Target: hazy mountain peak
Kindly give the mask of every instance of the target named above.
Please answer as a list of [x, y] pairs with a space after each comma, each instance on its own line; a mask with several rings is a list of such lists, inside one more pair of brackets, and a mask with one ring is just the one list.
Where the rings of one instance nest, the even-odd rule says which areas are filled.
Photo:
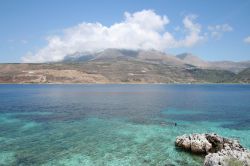
[[177, 58], [184, 60], [192, 59], [195, 60], [199, 60], [197, 59], [202, 60], [202, 59], [197, 56], [196, 56], [191, 53], [183, 53], [181, 54], [176, 55]]
[[208, 62], [207, 62], [203, 60], [197, 56], [194, 55], [190, 53], [185, 53], [181, 54], [175, 56], [180, 59], [184, 62], [184, 63], [189, 64], [195, 65], [193, 66], [203, 67], [203, 68], [208, 66]]
[[69, 55], [64, 58], [63, 62], [82, 62], [93, 61], [97, 60], [100, 61], [104, 61], [125, 60], [134, 60], [148, 63], [163, 64], [167, 64], [173, 66], [186, 66], [186, 64], [194, 66], [205, 69], [209, 69], [228, 70], [237, 73], [243, 70], [248, 67], [250, 67], [250, 63], [246, 61], [244, 62], [240, 62], [222, 61], [212, 62], [206, 61], [197, 56], [196, 56], [191, 53], [185, 53], [177, 55], [176, 56], [159, 51], [155, 50], [136, 50], [122, 49], [110, 48], [98, 52], [92, 53], [94, 52], [77, 52], [73, 54]]
[[194, 56], [192, 53], [184, 53], [176, 55], [176, 57], [181, 58], [179, 59], [183, 59], [187, 57]]

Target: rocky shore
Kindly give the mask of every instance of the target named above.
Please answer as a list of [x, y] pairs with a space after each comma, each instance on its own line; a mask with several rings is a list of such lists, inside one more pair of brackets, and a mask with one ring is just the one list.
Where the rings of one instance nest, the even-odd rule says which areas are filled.
[[250, 152], [242, 146], [239, 142], [239, 141], [222, 137], [216, 134], [212, 133], [213, 134], [194, 134], [178, 136], [176, 139], [175, 144], [176, 146], [181, 148], [187, 151], [198, 154], [206, 154], [204, 162], [204, 166], [231, 166], [229, 165], [236, 166], [250, 166]]

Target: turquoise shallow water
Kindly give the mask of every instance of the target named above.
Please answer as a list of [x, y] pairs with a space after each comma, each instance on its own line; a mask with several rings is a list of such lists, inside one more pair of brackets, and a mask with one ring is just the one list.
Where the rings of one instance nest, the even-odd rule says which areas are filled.
[[239, 139], [244, 146], [250, 148], [250, 104], [250, 85], [245, 85], [0, 85], [0, 165], [89, 165], [98, 166], [108, 165], [112, 166], [117, 165], [160, 165], [202, 165], [203, 157], [192, 155], [175, 148], [174, 143], [176, 136], [188, 133], [215, 132], [221, 135]]

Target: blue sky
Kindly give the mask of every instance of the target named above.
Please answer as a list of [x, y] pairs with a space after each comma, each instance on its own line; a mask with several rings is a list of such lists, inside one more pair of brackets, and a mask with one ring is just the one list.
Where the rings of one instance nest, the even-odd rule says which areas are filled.
[[[151, 13], [147, 12], [153, 18], [161, 17], [164, 26], [164, 30], [159, 30], [160, 35], [166, 32], [174, 37], [174, 43], [160, 40], [161, 45], [165, 43], [170, 46], [160, 46], [158, 47], [166, 52], [176, 54], [186, 52], [190, 52], [207, 60], [231, 60], [235, 61], [250, 60], [250, 38], [247, 40], [250, 35], [250, 0], [244, 0], [237, 1], [233, 0], [222, 1], [214, 0], [156, 0], [136, 0], [125, 0], [121, 1], [117, 0], [111, 0], [101, 1], [93, 0], [89, 1], [75, 0], [45, 0], [41, 1], [29, 0], [0, 0], [0, 63], [11, 62], [22, 62], [23, 57], [32, 56], [33, 60], [39, 56], [45, 56], [41, 52], [52, 55], [51, 50], [63, 48], [53, 43], [58, 37], [61, 44], [70, 43], [66, 40], [74, 40], [74, 42], [82, 39], [74, 39], [64, 36], [77, 34], [72, 30], [83, 30], [88, 25], [77, 26], [82, 23], [94, 23], [99, 22], [105, 30], [116, 23], [125, 23], [129, 20], [137, 20], [135, 12], [146, 14], [141, 11], [152, 11]], [[197, 37], [201, 37], [191, 44], [185, 43], [184, 38], [189, 35], [184, 32], [192, 30], [187, 28], [183, 22], [186, 17], [200, 31]], [[159, 48], [153, 43], [155, 38], [150, 38], [151, 42], [146, 47]], [[73, 48], [67, 48], [66, 52], [74, 51], [81, 48], [75, 47]], [[125, 11], [129, 13], [131, 17], [124, 18]], [[59, 47], [48, 49], [53, 44]], [[65, 33], [65, 29], [69, 29], [71, 33]], [[122, 37], [120, 33], [113, 38]], [[84, 33], [80, 37], [85, 39]], [[167, 16], [167, 21], [162, 18]], [[141, 46], [141, 41], [136, 42]], [[144, 25], [147, 19], [141, 24]], [[112, 34], [113, 30], [108, 30]], [[105, 45], [104, 49], [110, 45]], [[141, 40], [145, 40], [148, 38], [143, 38]], [[130, 47], [125, 44], [126, 48]], [[153, 32], [157, 31], [153, 28]], [[92, 33], [90, 35], [98, 35]], [[137, 31], [131, 32], [136, 33]]]

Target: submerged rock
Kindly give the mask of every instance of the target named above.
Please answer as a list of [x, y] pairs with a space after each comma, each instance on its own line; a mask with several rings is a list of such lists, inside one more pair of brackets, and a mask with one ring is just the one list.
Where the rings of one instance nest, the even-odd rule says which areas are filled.
[[205, 166], [218, 166], [239, 165], [246, 166], [250, 165], [250, 153], [247, 149], [243, 148], [237, 140], [230, 139], [219, 136], [216, 134], [189, 134], [191, 135], [187, 135], [179, 136], [177, 137], [175, 142], [176, 146], [193, 153], [203, 154], [207, 154], [205, 158], [204, 165]]

